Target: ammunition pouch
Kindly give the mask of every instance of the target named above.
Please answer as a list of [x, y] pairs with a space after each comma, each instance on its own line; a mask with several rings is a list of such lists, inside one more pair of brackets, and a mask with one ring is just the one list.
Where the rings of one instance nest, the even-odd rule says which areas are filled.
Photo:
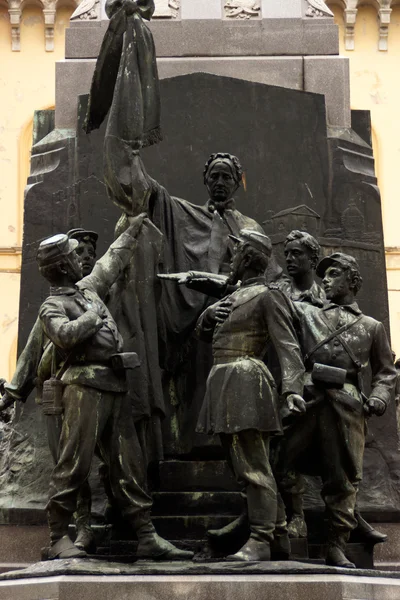
[[140, 361], [137, 353], [133, 352], [125, 352], [121, 353], [115, 354], [111, 356], [111, 365], [112, 369], [118, 373], [120, 373], [128, 369], [134, 369], [140, 366]]
[[63, 412], [62, 400], [64, 385], [61, 380], [55, 377], [51, 377], [49, 380], [45, 381], [43, 385], [42, 400], [42, 404], [43, 414], [49, 416], [61, 415]]
[[347, 370], [340, 368], [326, 365], [318, 363], [313, 364], [313, 369], [311, 375], [313, 383], [318, 386], [325, 386], [331, 388], [342, 388], [346, 381], [347, 375]]

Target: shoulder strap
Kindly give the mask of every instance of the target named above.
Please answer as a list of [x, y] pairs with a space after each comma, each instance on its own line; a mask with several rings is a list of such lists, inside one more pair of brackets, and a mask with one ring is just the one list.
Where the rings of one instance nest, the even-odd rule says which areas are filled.
[[348, 330], [354, 325], [361, 319], [363, 315], [359, 315], [356, 319], [351, 322], [344, 325], [340, 328], [335, 331], [332, 326], [323, 315], [323, 318], [328, 328], [331, 332], [326, 338], [319, 342], [306, 354], [304, 358], [304, 363], [321, 347], [326, 344], [330, 341], [335, 338], [339, 339], [340, 342], [349, 356], [356, 366], [358, 370], [361, 368], [361, 364], [358, 360], [349, 346], [341, 337], [341, 334]]
[[60, 369], [56, 373], [56, 356], [57, 348], [53, 343], [53, 351], [51, 369], [51, 376], [56, 379], [60, 380], [66, 371], [76, 353], [74, 348], [68, 355]]

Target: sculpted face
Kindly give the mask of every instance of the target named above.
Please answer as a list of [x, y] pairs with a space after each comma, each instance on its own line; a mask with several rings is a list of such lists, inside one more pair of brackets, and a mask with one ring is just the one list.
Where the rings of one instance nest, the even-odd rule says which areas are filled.
[[65, 266], [67, 273], [68, 277], [72, 283], [76, 283], [82, 278], [83, 274], [80, 259], [75, 250], [66, 257], [65, 262]]
[[211, 199], [220, 202], [226, 201], [230, 199], [238, 187], [237, 183], [233, 176], [231, 168], [226, 164], [217, 162], [208, 172], [206, 178], [206, 185]]
[[285, 247], [284, 253], [286, 261], [288, 275], [294, 278], [302, 276], [311, 271], [313, 267], [310, 252], [301, 242], [301, 240], [295, 240], [288, 243]]
[[327, 269], [322, 282], [327, 298], [328, 299], [335, 303], [340, 303], [341, 300], [347, 296], [351, 295], [353, 291], [351, 287], [351, 282], [348, 275], [348, 271], [342, 267], [334, 264]]
[[82, 268], [83, 275], [84, 277], [90, 274], [94, 266], [96, 260], [96, 256], [95, 249], [92, 242], [89, 240], [80, 240], [78, 246], [75, 251], [79, 258]]

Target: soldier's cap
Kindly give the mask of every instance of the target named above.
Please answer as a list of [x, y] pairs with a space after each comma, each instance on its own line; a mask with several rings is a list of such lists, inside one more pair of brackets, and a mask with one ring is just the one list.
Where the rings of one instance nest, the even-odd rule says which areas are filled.
[[316, 274], [321, 278], [323, 278], [327, 269], [334, 264], [338, 264], [343, 267], [347, 268], [351, 267], [356, 268], [359, 272], [360, 270], [359, 266], [355, 258], [349, 255], [340, 252], [336, 252], [329, 256], [322, 259], [317, 266], [316, 270]]
[[75, 239], [79, 242], [87, 238], [92, 242], [95, 247], [99, 236], [96, 232], [84, 229], [85, 228], [75, 228], [70, 230], [69, 230], [66, 235], [71, 239]]
[[40, 243], [37, 254], [37, 262], [40, 267], [50, 266], [55, 264], [73, 252], [78, 247], [79, 243], [77, 239], [71, 239], [65, 234], [56, 234], [46, 239]]
[[239, 231], [239, 236], [229, 235], [229, 237], [237, 243], [247, 243], [256, 249], [270, 257], [272, 251], [272, 245], [271, 241], [269, 237], [257, 231], [248, 229], [243, 229]]

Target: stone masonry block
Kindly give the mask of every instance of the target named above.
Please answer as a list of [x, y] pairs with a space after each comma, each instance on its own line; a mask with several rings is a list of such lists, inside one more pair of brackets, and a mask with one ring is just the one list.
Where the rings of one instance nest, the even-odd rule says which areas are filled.
[[304, 91], [324, 94], [326, 101], [328, 125], [335, 127], [351, 128], [350, 98], [349, 65], [349, 59], [342, 57], [320, 57], [316, 56], [312, 57], [304, 57]]

